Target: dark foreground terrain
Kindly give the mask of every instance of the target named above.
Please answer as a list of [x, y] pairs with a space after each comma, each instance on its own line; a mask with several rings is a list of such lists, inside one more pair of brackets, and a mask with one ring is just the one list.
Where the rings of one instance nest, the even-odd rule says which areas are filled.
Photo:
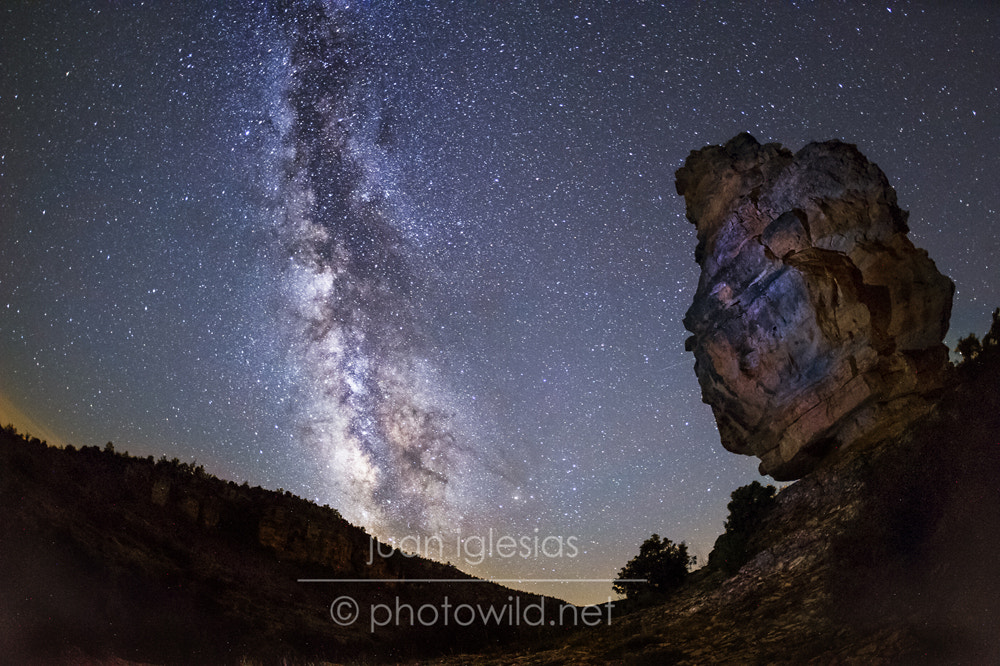
[[414, 558], [392, 557], [368, 567], [369, 537], [336, 514], [290, 495], [220, 481], [191, 465], [130, 457], [105, 449], [60, 450], [24, 438], [9, 428], [0, 432], [0, 651], [9, 663], [354, 663], [397, 662], [453, 664], [948, 663], [1000, 663], [1000, 363], [995, 352], [960, 366], [936, 410], [907, 434], [866, 451], [847, 452], [782, 491], [751, 545], [754, 555], [733, 577], [706, 568], [695, 573], [670, 599], [631, 610], [593, 628], [549, 634], [502, 626], [388, 628], [371, 634], [363, 621], [343, 628], [330, 619], [332, 598], [347, 593], [372, 604], [401, 600], [415, 605], [447, 592], [455, 603], [505, 602], [514, 592], [489, 584], [424, 587], [420, 584], [343, 584], [336, 588], [298, 583], [299, 578], [467, 578], [454, 568]]
[[[116, 454], [112, 446], [56, 449], [7, 429], [0, 430], [0, 663], [172, 663], [176, 664], [378, 662], [472, 650], [523, 638], [523, 630], [504, 623], [412, 627], [404, 608], [449, 599], [450, 603], [501, 607], [519, 594], [498, 585], [476, 582], [453, 567], [402, 554], [384, 545], [378, 551], [392, 555], [371, 557], [370, 535], [343, 520], [337, 511], [282, 493], [219, 480], [195, 465]], [[349, 607], [339, 607], [344, 627], [331, 618], [331, 604], [342, 596], [359, 601], [357, 622], [348, 621]], [[397, 599], [404, 609], [398, 624], [379, 614], [377, 632], [370, 631], [371, 605], [394, 610]], [[401, 582], [307, 583], [299, 579], [375, 579]], [[456, 579], [455, 583], [423, 584], [412, 579]], [[538, 602], [538, 596], [523, 595], [523, 603]]]
[[1000, 354], [995, 351], [961, 367], [935, 413], [897, 440], [865, 452], [849, 453], [779, 492], [775, 508], [753, 540], [754, 557], [731, 578], [703, 569], [691, 575], [683, 588], [665, 602], [617, 617], [611, 625], [537, 642], [528, 648], [491, 656], [482, 655], [435, 660], [434, 664], [889, 664], [1000, 664]]

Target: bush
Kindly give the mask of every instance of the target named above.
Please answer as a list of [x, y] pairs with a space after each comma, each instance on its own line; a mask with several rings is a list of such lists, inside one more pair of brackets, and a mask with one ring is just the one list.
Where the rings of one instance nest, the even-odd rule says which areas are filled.
[[967, 368], [976, 364], [983, 365], [990, 363], [996, 363], [1000, 352], [1000, 307], [993, 312], [992, 326], [981, 342], [974, 333], [958, 340], [955, 350], [962, 358], [960, 366]]
[[751, 546], [751, 540], [765, 517], [773, 507], [776, 502], [774, 486], [762, 486], [757, 480], [750, 484], [736, 489], [731, 495], [731, 500], [728, 505], [729, 515], [725, 523], [725, 532], [717, 538], [709, 558], [709, 566], [729, 575], [735, 574], [755, 554]]
[[647, 582], [616, 581], [613, 586], [614, 591], [631, 599], [653, 595], [665, 596], [679, 587], [684, 580], [691, 566], [695, 565], [695, 558], [688, 556], [686, 543], [675, 544], [668, 539], [662, 539], [655, 533], [641, 545], [639, 554], [628, 562], [619, 572], [619, 579], [639, 579]]

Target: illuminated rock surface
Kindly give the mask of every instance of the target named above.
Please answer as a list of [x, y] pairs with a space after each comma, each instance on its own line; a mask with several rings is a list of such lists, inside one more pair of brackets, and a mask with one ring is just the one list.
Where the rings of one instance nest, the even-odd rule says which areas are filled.
[[942, 340], [948, 328], [954, 286], [907, 237], [907, 213], [898, 207], [895, 193], [882, 171], [851, 145], [835, 141], [809, 144], [794, 154], [777, 144], [760, 145], [750, 134], [740, 134], [723, 146], [709, 146], [691, 153], [676, 175], [677, 192], [686, 199], [687, 217], [697, 228], [696, 260], [702, 269], [698, 288], [684, 321], [704, 399], [713, 409], [723, 444], [730, 451], [760, 457], [760, 471], [780, 480], [799, 478], [830, 454], [845, 447], [860, 448], [893, 437], [928, 410], [942, 387], [949, 356]]

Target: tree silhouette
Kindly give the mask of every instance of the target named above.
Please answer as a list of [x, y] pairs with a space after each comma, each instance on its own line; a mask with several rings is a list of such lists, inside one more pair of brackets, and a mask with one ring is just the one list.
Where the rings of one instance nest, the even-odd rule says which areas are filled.
[[619, 580], [613, 584], [613, 589], [616, 593], [625, 595], [629, 599], [650, 595], [665, 595], [678, 588], [695, 562], [695, 558], [688, 556], [686, 543], [675, 544], [669, 539], [662, 539], [655, 533], [641, 544], [639, 554], [631, 559], [619, 572]]
[[1000, 307], [993, 311], [991, 328], [983, 338], [981, 342], [973, 332], [958, 341], [955, 351], [963, 357], [960, 366], [970, 366], [975, 362], [989, 362], [994, 361], [996, 356], [1000, 356]]
[[959, 340], [955, 349], [956, 352], [961, 355], [963, 363], [972, 361], [977, 358], [982, 351], [982, 345], [974, 333], [969, 335]]
[[983, 345], [987, 348], [1000, 348], [1000, 308], [996, 308], [993, 313], [991, 328], [984, 338]]
[[709, 566], [720, 570], [727, 574], [733, 574], [755, 554], [750, 550], [752, 537], [759, 528], [761, 523], [776, 502], [774, 486], [762, 486], [757, 480], [732, 492], [728, 506], [729, 516], [725, 523], [725, 532], [718, 537], [709, 558]]

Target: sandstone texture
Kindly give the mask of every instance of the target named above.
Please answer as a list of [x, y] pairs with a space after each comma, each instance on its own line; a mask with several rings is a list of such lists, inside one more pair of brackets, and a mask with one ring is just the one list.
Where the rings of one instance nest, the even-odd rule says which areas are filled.
[[712, 407], [724, 445], [730, 451], [760, 457], [760, 471], [782, 481], [799, 478], [836, 451], [866, 446], [892, 438], [929, 410], [944, 384], [949, 361], [943, 338], [948, 328], [954, 285], [907, 237], [907, 213], [898, 207], [895, 193], [883, 172], [852, 145], [836, 141], [809, 144], [794, 154], [778, 144], [762, 145], [745, 132], [726, 143], [692, 152], [676, 175], [677, 193], [685, 198], [687, 217], [697, 228], [696, 262], [702, 267], [697, 292], [684, 320], [704, 401]]

